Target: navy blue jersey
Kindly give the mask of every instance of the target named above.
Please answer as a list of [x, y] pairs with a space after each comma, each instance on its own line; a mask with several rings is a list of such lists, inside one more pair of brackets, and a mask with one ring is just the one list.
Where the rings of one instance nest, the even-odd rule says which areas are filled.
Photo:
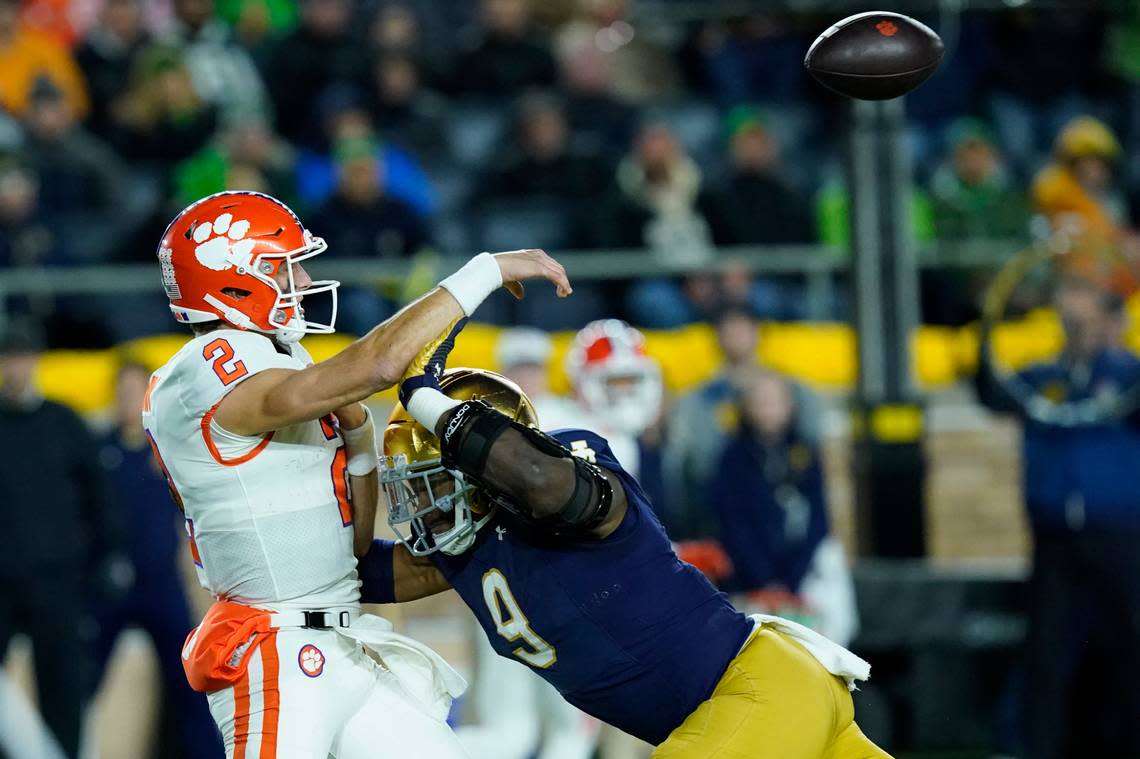
[[638, 482], [621, 468], [603, 438], [585, 430], [563, 430], [553, 435], [575, 453], [615, 473], [624, 485], [628, 507], [621, 525], [604, 540], [573, 541], [534, 534], [502, 511], [481, 530], [473, 548], [458, 557], [435, 553], [432, 559], [474, 613], [498, 654], [523, 661], [581, 710], [653, 744], [659, 743], [709, 696], [752, 630], [752, 622], [733, 608], [699, 571], [678, 559]]

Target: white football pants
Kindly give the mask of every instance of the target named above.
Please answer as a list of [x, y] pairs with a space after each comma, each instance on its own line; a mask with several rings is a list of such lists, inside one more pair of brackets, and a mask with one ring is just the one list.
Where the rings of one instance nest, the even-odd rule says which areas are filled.
[[420, 757], [436, 759], [460, 759], [467, 756], [448, 724], [429, 715], [393, 674], [370, 658], [361, 644], [332, 630], [280, 629], [258, 637], [245, 677], [234, 686], [208, 694], [209, 708], [223, 736], [227, 759], [378, 759]]

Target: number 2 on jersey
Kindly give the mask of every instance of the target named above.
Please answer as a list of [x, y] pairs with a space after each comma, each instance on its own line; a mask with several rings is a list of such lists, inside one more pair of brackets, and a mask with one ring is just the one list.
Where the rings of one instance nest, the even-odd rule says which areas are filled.
[[509, 587], [506, 579], [498, 569], [492, 569], [483, 574], [482, 583], [484, 599], [499, 634], [510, 643], [521, 638], [526, 645], [514, 648], [512, 654], [531, 666], [544, 669], [554, 664], [557, 659], [555, 649], [533, 630]]
[[235, 356], [234, 350], [228, 341], [223, 338], [218, 338], [206, 345], [202, 354], [206, 360], [213, 360], [212, 368], [225, 387], [248, 374], [246, 366], [241, 360], [234, 360]]

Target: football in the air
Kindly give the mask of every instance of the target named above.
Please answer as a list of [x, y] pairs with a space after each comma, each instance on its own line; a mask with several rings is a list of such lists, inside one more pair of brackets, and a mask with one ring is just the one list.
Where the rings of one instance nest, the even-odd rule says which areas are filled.
[[848, 97], [866, 100], [886, 100], [904, 95], [926, 80], [936, 69], [943, 58], [944, 48], [940, 37], [926, 25], [904, 15], [888, 12], [868, 12], [851, 16], [828, 28], [813, 42], [805, 58], [805, 66], [815, 79], [828, 88]]

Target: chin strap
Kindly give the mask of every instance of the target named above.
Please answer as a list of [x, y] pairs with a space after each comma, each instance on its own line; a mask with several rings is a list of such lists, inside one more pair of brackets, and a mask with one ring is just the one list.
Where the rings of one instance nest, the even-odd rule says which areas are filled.
[[240, 328], [250, 330], [257, 330], [256, 326], [248, 316], [236, 308], [227, 305], [215, 296], [208, 293], [202, 297], [205, 302], [217, 309], [221, 318], [233, 325]]
[[297, 343], [307, 334], [303, 328], [299, 329], [288, 327], [274, 329], [273, 333], [276, 340], [283, 345], [291, 345]]

